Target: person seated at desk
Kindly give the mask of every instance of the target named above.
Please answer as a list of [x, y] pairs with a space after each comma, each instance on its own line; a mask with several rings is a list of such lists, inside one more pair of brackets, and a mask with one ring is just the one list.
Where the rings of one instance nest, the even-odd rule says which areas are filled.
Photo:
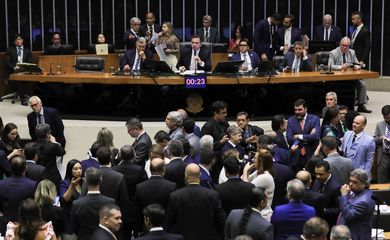
[[[24, 40], [22, 35], [18, 34], [16, 34], [14, 40], [14, 42], [15, 46], [12, 46], [7, 49], [6, 56], [5, 64], [7, 76], [13, 73], [20, 68], [16, 65], [19, 63], [32, 63], [32, 54], [30, 50], [23, 45]], [[21, 100], [21, 104], [25, 106], [27, 106], [27, 99], [25, 98], [24, 91], [23, 82], [19, 82], [15, 83], [12, 83], [11, 87], [15, 88], [17, 91], [17, 93]]]
[[155, 43], [155, 46], [162, 45], [163, 45], [164, 53], [166, 54], [166, 58], [165, 60], [169, 66], [176, 66], [178, 60], [176, 55], [178, 54], [179, 50], [179, 40], [175, 34], [173, 32], [173, 24], [170, 22], [164, 22], [162, 26], [162, 31], [157, 35], [159, 35]]
[[200, 36], [196, 34], [192, 36], [191, 41], [191, 49], [185, 49], [180, 53], [180, 57], [177, 65], [180, 71], [191, 70], [198, 70], [211, 71], [211, 59], [210, 57], [211, 53], [204, 48], [201, 48], [201, 41]]
[[240, 41], [246, 37], [245, 31], [242, 25], [236, 25], [232, 32], [232, 37], [229, 41], [229, 50], [239, 50]]
[[52, 45], [55, 46], [60, 46], [61, 44], [61, 36], [59, 32], [53, 32], [51, 40], [52, 41]]
[[123, 36], [123, 41], [125, 46], [127, 50], [135, 48], [136, 42], [140, 36], [141, 37], [142, 37], [142, 33], [140, 31], [141, 20], [140, 19], [136, 17], [132, 17], [130, 20], [130, 24], [131, 28], [124, 33]]
[[239, 52], [234, 54], [231, 58], [231, 60], [244, 60], [245, 62], [241, 65], [240, 70], [245, 71], [250, 71], [258, 67], [260, 63], [260, 59], [257, 53], [253, 51], [249, 51], [249, 43], [248, 39], [244, 38], [240, 40], [239, 47]]
[[311, 61], [307, 54], [307, 52], [304, 48], [303, 43], [300, 41], [296, 41], [294, 47], [294, 52], [289, 52], [284, 55], [284, 61], [283, 72], [288, 72], [292, 70], [293, 72], [308, 71], [313, 71], [313, 66]]
[[[338, 47], [330, 52], [329, 55], [328, 65], [334, 70], [347, 71], [351, 67], [353, 67], [353, 70], [358, 70], [362, 67], [359, 62], [353, 49], [350, 49], [351, 42], [348, 37], [342, 38]], [[365, 105], [364, 105], [367, 101], [367, 94], [365, 85], [363, 80], [357, 80], [355, 84], [355, 88], [357, 92], [357, 102], [358, 106], [357, 111], [360, 112], [371, 113], [372, 111], [367, 109]]]
[[105, 44], [106, 42], [106, 41], [105, 37], [103, 33], [100, 33], [97, 38], [97, 44]]
[[124, 56], [123, 58], [122, 67], [124, 71], [130, 71], [130, 70], [134, 71], [138, 71], [143, 69], [143, 62], [146, 60], [150, 60], [152, 57], [153, 53], [150, 51], [146, 49], [146, 39], [142, 37], [137, 40], [136, 44], [136, 48], [131, 49], [126, 51]]

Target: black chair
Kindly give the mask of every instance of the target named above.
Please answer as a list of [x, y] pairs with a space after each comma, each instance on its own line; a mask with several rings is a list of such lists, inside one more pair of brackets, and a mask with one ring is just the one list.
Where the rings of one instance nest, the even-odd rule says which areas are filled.
[[276, 55], [273, 57], [273, 61], [275, 65], [276, 69], [281, 70], [279, 71], [283, 70], [284, 66], [284, 56], [282, 55]]
[[212, 46], [212, 52], [215, 53], [227, 53], [227, 44], [225, 43], [214, 43]]
[[75, 64], [77, 73], [78, 72], [104, 72], [105, 59], [102, 57], [101, 57], [79, 56], [77, 57], [76, 58], [76, 64]]
[[317, 69], [322, 69], [318, 66], [322, 66], [321, 65], [325, 67], [326, 69], [328, 65], [329, 53], [329, 51], [321, 51], [316, 53], [316, 61]]

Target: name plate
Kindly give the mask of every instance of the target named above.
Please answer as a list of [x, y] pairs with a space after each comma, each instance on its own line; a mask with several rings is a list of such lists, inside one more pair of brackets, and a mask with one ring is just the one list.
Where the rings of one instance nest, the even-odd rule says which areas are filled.
[[193, 89], [200, 88], [206, 88], [207, 86], [207, 80], [206, 75], [185, 75], [184, 78], [184, 84], [185, 88]]

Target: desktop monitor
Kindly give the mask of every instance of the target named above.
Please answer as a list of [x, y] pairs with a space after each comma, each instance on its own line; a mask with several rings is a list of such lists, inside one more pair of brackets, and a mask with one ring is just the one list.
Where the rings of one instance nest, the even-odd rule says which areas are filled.
[[219, 62], [215, 68], [214, 67], [213, 73], [237, 73], [244, 62], [244, 60], [235, 60], [233, 61], [227, 61]]
[[151, 71], [149, 72], [168, 73], [174, 73], [173, 71], [165, 61], [164, 61], [147, 60], [143, 62], [143, 66], [144, 70]]
[[61, 45], [62, 49], [62, 55], [71, 55], [75, 53], [75, 50], [73, 45], [72, 44], [68, 44], [66, 45]]
[[258, 72], [256, 73], [260, 76], [268, 76], [275, 75], [279, 74], [275, 71], [276, 69], [275, 63], [276, 62], [268, 60], [270, 61], [261, 61], [258, 67]]
[[336, 48], [337, 46], [336, 42], [334, 41], [328, 41], [314, 40], [310, 40], [309, 43], [309, 53], [311, 54], [315, 54], [316, 52], [325, 51], [330, 51]]
[[47, 46], [45, 50], [45, 54], [50, 55], [61, 55], [62, 49], [61, 51], [61, 46], [54, 45], [51, 45]]

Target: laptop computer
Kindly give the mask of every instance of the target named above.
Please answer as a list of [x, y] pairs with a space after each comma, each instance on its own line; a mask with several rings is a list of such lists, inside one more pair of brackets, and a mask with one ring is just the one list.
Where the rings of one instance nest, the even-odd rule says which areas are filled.
[[236, 60], [232, 61], [225, 61], [219, 62], [212, 72], [214, 75], [214, 73], [231, 74], [236, 74], [239, 70], [241, 66], [244, 62], [244, 60]]

